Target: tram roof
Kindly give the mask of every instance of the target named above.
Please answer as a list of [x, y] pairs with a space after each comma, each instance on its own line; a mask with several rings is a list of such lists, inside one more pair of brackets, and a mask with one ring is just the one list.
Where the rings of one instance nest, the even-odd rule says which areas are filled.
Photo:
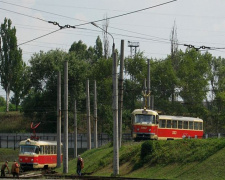
[[134, 114], [147, 114], [158, 115], [157, 111], [152, 110], [148, 109], [136, 109], [131, 113]]
[[164, 115], [159, 115], [159, 119], [175, 120], [186, 121], [204, 121], [202, 119], [194, 117], [190, 117], [178, 116]]
[[57, 145], [57, 141], [45, 141], [39, 140], [35, 141], [37, 140], [32, 140], [28, 138], [29, 139], [23, 140], [18, 144], [23, 145], [38, 145], [36, 146], [45, 145]]

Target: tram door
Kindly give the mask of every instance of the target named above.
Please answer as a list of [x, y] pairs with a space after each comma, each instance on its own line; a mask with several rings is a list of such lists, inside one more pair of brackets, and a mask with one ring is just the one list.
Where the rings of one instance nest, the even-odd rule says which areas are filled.
[[150, 132], [155, 134], [155, 138], [158, 138], [158, 129], [159, 117], [157, 114], [155, 117], [155, 122], [153, 123], [156, 125], [152, 128], [152, 132]]

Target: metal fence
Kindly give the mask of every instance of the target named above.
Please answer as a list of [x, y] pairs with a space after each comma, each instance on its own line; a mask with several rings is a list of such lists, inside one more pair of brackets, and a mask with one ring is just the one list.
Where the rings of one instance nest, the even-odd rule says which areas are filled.
[[[25, 140], [31, 136], [33, 134], [28, 133], [24, 134], [12, 133], [0, 133], [0, 148], [13, 148], [15, 149], [19, 147], [19, 143], [21, 140]], [[79, 149], [83, 149], [87, 148], [87, 134], [78, 134], [77, 139], [77, 146]], [[98, 134], [98, 147], [99, 147], [106, 144], [110, 142], [112, 142], [112, 138], [107, 134], [101, 133], [103, 134]], [[42, 140], [56, 141], [57, 139], [57, 134], [51, 133], [37, 133], [37, 136]], [[201, 138], [207, 139], [208, 138], [221, 138], [225, 137], [225, 134], [221, 133], [213, 134], [203, 134], [205, 135]], [[70, 133], [68, 135], [68, 148], [74, 148], [74, 134]], [[123, 134], [123, 139], [122, 137], [123, 142], [132, 140], [131, 134]], [[94, 144], [93, 135], [92, 133], [92, 148], [94, 148]], [[63, 143], [63, 133], [61, 139]]]
[[[19, 143], [21, 140], [25, 140], [31, 136], [33, 134], [28, 133], [24, 134], [12, 133], [0, 133], [0, 148], [13, 148], [15, 149], [19, 147]], [[87, 134], [78, 134], [77, 139], [77, 146], [82, 149], [87, 148]], [[112, 138], [107, 134], [101, 133], [103, 134], [98, 134], [98, 147], [99, 147], [110, 142], [112, 142]], [[57, 139], [57, 134], [43, 133], [37, 133], [37, 136], [42, 140], [56, 141]], [[70, 133], [68, 135], [68, 148], [74, 148], [74, 134]], [[127, 141], [131, 140], [131, 135], [129, 134], [123, 134], [123, 141]], [[94, 147], [94, 141], [92, 138], [92, 147]], [[61, 139], [63, 143], [63, 141], [64, 135], [63, 137], [63, 133]], [[92, 136], [93, 138], [93, 133]]]

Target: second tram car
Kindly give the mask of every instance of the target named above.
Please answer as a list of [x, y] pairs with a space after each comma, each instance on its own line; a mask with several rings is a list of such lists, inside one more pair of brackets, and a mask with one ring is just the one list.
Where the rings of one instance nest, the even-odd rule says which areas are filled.
[[187, 117], [180, 116], [160, 115], [155, 111], [147, 109], [137, 109], [132, 112], [132, 122], [133, 128], [132, 135], [134, 140], [150, 139], [161, 140], [169, 140], [187, 138], [202, 138], [203, 136], [203, 120], [199, 118]]
[[[20, 142], [19, 162], [20, 164], [21, 169], [25, 170], [30, 169], [49, 168], [53, 168], [57, 166], [57, 142], [55, 141], [48, 141], [34, 140], [28, 139]], [[62, 153], [61, 155], [61, 163], [62, 161]], [[62, 145], [61, 143], [61, 147], [62, 149]]]

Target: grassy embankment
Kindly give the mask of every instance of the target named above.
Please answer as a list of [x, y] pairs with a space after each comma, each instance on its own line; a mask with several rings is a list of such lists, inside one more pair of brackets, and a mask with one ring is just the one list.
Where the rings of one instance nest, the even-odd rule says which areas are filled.
[[[225, 176], [225, 169], [224, 171], [225, 163], [225, 139], [204, 139], [202, 140], [188, 139], [187, 140], [161, 141], [130, 142], [123, 145], [120, 151], [120, 176], [133, 177], [157, 179], [214, 179], [223, 179]], [[83, 171], [85, 173], [91, 173], [92, 176], [111, 176], [113, 169], [112, 165], [113, 163], [113, 147], [109, 145], [103, 147], [86, 151], [82, 154], [85, 164]], [[76, 159], [69, 161], [69, 174], [75, 174], [76, 170]], [[62, 168], [60, 168], [55, 170], [62, 174]]]
[[6, 161], [8, 161], [9, 168], [11, 171], [11, 166], [14, 160], [17, 160], [18, 162], [18, 156], [19, 150], [17, 149], [15, 150], [11, 148], [6, 149], [8, 148], [0, 148], [0, 166]]
[[30, 127], [30, 121], [22, 115], [24, 114], [16, 111], [11, 111], [13, 112], [0, 112], [0, 132], [3, 133], [22, 133], [31, 132]]

